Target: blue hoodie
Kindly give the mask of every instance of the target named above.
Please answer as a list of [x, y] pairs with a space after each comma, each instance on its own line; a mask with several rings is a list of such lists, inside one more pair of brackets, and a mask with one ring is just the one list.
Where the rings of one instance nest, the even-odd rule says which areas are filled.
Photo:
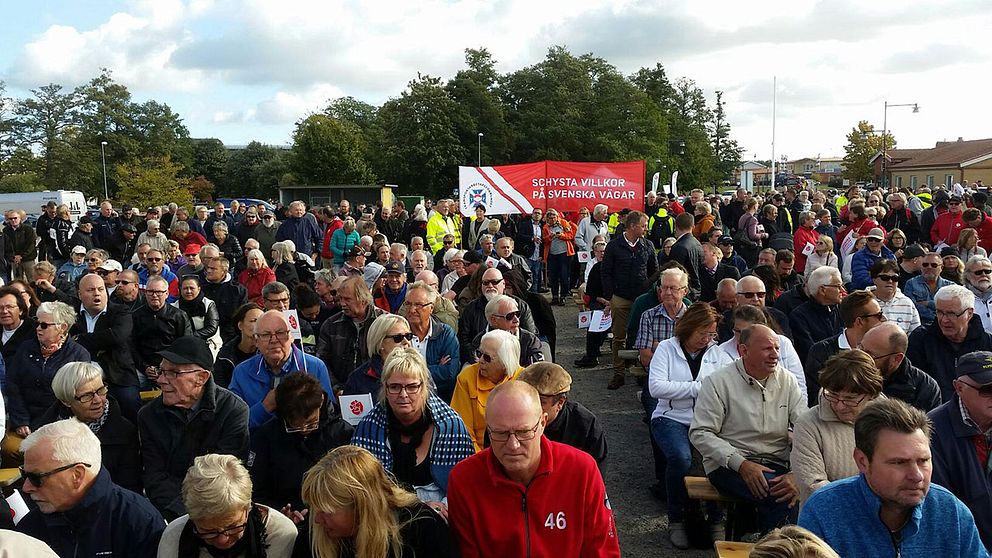
[[870, 269], [880, 259], [887, 259], [896, 260], [894, 253], [882, 244], [880, 255], [872, 254], [867, 246], [863, 248], [853, 255], [851, 262], [852, 276], [851, 289], [864, 289], [874, 285], [870, 275]]

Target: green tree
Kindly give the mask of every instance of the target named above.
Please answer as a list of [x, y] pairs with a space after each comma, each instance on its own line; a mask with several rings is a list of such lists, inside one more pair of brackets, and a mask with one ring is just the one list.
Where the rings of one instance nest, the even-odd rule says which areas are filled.
[[741, 166], [742, 155], [743, 151], [738, 144], [736, 140], [730, 137], [730, 126], [724, 109], [723, 92], [718, 90], [716, 94], [716, 103], [712, 112], [713, 120], [709, 128], [711, 137], [714, 143], [714, 151], [716, 159], [715, 169], [716, 173], [715, 180], [719, 182], [730, 179], [733, 175], [735, 170]]
[[[488, 165], [511, 163], [512, 137], [510, 129], [506, 122], [505, 109], [496, 90], [498, 75], [495, 69], [495, 61], [486, 49], [465, 49], [465, 59], [467, 68], [458, 72], [455, 77], [446, 84], [445, 89], [457, 105], [457, 109], [451, 116], [458, 138], [459, 144], [464, 146], [481, 145], [481, 163]], [[476, 153], [476, 158], [470, 158], [473, 165], [480, 154]], [[484, 134], [480, 143], [479, 132]]]
[[194, 200], [190, 187], [190, 180], [180, 176], [182, 168], [165, 156], [128, 161], [115, 166], [114, 173], [119, 189], [115, 199], [121, 203], [125, 203], [140, 207], [151, 205], [163, 205], [174, 202], [181, 206], [191, 206]]
[[277, 193], [277, 189], [283, 176], [290, 170], [283, 151], [256, 141], [252, 141], [245, 148], [231, 151], [224, 173], [226, 186], [223, 191], [227, 195], [263, 198], [271, 198]]
[[77, 92], [63, 92], [62, 85], [50, 84], [31, 91], [32, 97], [21, 101], [16, 108], [18, 144], [24, 146], [38, 146], [44, 159], [42, 178], [47, 187], [54, 189], [59, 187], [58, 181], [60, 160], [55, 155], [60, 154], [67, 155], [67, 151], [58, 149], [65, 144], [65, 131], [79, 121], [80, 100]]
[[6, 85], [4, 81], [0, 80], [0, 177], [12, 172], [16, 172], [9, 169], [7, 165], [9, 159], [13, 154], [17, 147], [15, 140], [16, 121], [14, 117], [14, 113], [16, 108], [16, 101], [11, 97], [7, 96], [6, 91]]
[[8, 174], [0, 178], [0, 193], [14, 193], [43, 191], [45, 187], [40, 178], [35, 172], [27, 172], [25, 173], [14, 173]]
[[201, 176], [221, 187], [226, 187], [225, 180], [225, 170], [230, 155], [221, 140], [214, 138], [204, 138], [192, 140], [192, 151], [193, 163], [190, 170], [192, 175]]
[[[874, 126], [862, 120], [846, 135], [847, 143], [844, 148], [845, 152], [843, 159], [845, 168], [841, 176], [854, 182], [874, 180], [874, 172], [871, 160], [874, 156], [882, 151], [883, 145], [883, 136], [875, 132]], [[889, 132], [885, 142], [888, 149], [893, 149], [896, 145], [896, 140]]]
[[293, 137], [292, 160], [291, 168], [296, 178], [306, 184], [370, 184], [375, 182], [375, 176], [364, 157], [363, 142], [359, 139], [360, 131], [355, 125], [337, 120], [324, 114], [313, 114], [297, 122]]
[[399, 184], [405, 192], [420, 192], [435, 196], [449, 194], [457, 184], [457, 166], [468, 162], [468, 149], [459, 142], [451, 116], [457, 109], [457, 105], [441, 85], [439, 78], [418, 75], [417, 79], [410, 82], [407, 89], [400, 96], [385, 103], [379, 111], [379, 121], [385, 137], [381, 146], [382, 163], [378, 173], [380, 178], [386, 182]]

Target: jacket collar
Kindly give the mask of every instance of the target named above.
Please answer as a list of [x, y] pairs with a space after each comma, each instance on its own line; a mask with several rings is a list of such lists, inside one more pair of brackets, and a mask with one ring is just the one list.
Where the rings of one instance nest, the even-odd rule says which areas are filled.
[[[868, 484], [863, 473], [858, 476], [856, 483], [859, 493], [865, 504], [866, 508], [874, 512], [874, 516], [881, 523], [880, 515], [881, 507], [881, 501]], [[914, 507], [910, 516], [906, 523], [900, 531], [902, 540], [905, 541], [918, 533], [922, 516], [922, 507], [925, 498], [921, 504]], [[883, 529], [888, 530], [887, 526], [882, 524]]]
[[74, 527], [74, 531], [78, 534], [83, 530], [79, 527], [90, 524], [95, 519], [101, 516], [99, 509], [110, 495], [114, 485], [111, 480], [110, 475], [102, 466], [93, 483], [77, 504], [72, 508], [60, 514], [43, 514], [44, 523], [51, 525], [65, 522]]
[[[505, 486], [512, 487], [518, 490], [522, 488], [527, 489], [523, 485], [514, 480], [510, 479], [506, 474], [498, 460], [490, 447], [485, 450], [487, 464], [490, 477], [495, 487]], [[540, 438], [541, 458], [536, 472], [531, 482], [533, 483], [538, 477], [551, 475], [554, 471], [554, 458], [550, 441], [543, 434]]]

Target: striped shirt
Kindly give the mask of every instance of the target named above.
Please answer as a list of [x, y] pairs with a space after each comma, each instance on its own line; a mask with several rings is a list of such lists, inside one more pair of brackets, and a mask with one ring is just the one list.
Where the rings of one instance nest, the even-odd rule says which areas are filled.
[[[908, 297], [901, 292], [897, 288], [894, 297], [888, 301], [884, 301], [880, 299], [876, 299], [886, 320], [897, 324], [908, 334], [921, 325], [921, 321], [919, 313], [914, 302]], [[868, 290], [874, 291], [876, 287], [872, 287]]]

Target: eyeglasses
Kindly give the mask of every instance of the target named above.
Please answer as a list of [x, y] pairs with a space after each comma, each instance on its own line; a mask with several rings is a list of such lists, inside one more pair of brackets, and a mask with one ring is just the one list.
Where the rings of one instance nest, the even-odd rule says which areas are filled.
[[265, 302], [272, 304], [289, 304], [290, 300], [290, 297], [280, 298], [269, 298], [265, 297]]
[[841, 284], [829, 284], [821, 286], [824, 288], [830, 287], [835, 288], [839, 290], [841, 290], [845, 287]]
[[992, 274], [992, 269], [986, 269], [982, 268], [984, 269], [980, 269], [972, 270], [971, 272], [972, 274], [981, 276], [985, 275], [989, 275]]
[[868, 239], [867, 237], [867, 242], [882, 242], [882, 239], [878, 238], [869, 237]]
[[118, 285], [123, 285], [125, 286], [133, 284], [134, 282], [118, 279], [119, 280], [115, 280], [115, 284]]
[[480, 349], [475, 351], [475, 355], [478, 360], [484, 362], [488, 364], [493, 362], [495, 360], [493, 356], [488, 354], [484, 352]]
[[50, 323], [38, 321], [36, 326], [37, 328], [42, 330], [46, 330], [50, 327], [56, 327], [61, 324], [54, 323]]
[[988, 398], [992, 398], [992, 384], [980, 386], [977, 386], [965, 381], [959, 380], [957, 381], [975, 390], [981, 397]]
[[102, 263], [103, 260], [102, 260], [98, 258], [88, 258], [86, 261], [90, 263]]
[[222, 536], [229, 537], [233, 537], [243, 532], [246, 528], [248, 522], [247, 511], [245, 520], [242, 524], [218, 531], [211, 531], [203, 532], [199, 531], [194, 522], [193, 525], [193, 530], [195, 535], [204, 540], [212, 540]]
[[889, 282], [896, 282], [900, 279], [898, 275], [877, 275], [876, 278], [882, 281]]
[[448, 245], [453, 244], [453, 240], [447, 240], [443, 241], [443, 244]]
[[936, 310], [936, 318], [956, 318], [961, 316], [972, 308], [966, 308], [957, 313], [949, 311]]
[[518, 442], [528, 441], [534, 439], [541, 424], [540, 418], [537, 423], [532, 428], [521, 430], [500, 431], [489, 428], [490, 441], [504, 442], [508, 441], [511, 435], [515, 437]]
[[839, 404], [848, 407], [856, 407], [862, 403], [867, 397], [867, 395], [862, 395], [857, 398], [845, 397], [841, 397], [825, 389], [824, 388], [823, 393], [825, 399], [832, 403]]
[[149, 295], [162, 296], [168, 293], [168, 291], [166, 290], [154, 290], [146, 289], [145, 291], [146, 295]]
[[282, 331], [258, 333], [254, 334], [254, 338], [258, 341], [262, 341], [269, 342], [274, 338], [278, 341], [283, 342], [289, 339], [290, 333], [287, 329]]
[[885, 317], [883, 311], [876, 312], [878, 313], [868, 314], [859, 316], [857, 317], [863, 319], [874, 318], [880, 321], [885, 321]]
[[929, 263], [923, 262], [925, 263], [921, 263], [921, 267], [928, 268], [934, 268], [941, 267], [943, 263]]
[[521, 311], [512, 311], [514, 312], [509, 312], [503, 315], [495, 314], [494, 313], [493, 317], [501, 318], [511, 322], [515, 321], [519, 321], [521, 315]]
[[183, 375], [201, 372], [209, 372], [208, 370], [202, 369], [186, 370], [184, 371], [172, 369], [166, 369], [162, 367], [155, 367], [154, 377], [162, 376], [169, 380], [173, 380]]
[[962, 205], [961, 204], [961, 202], [949, 202], [949, 205], [954, 206]]
[[26, 471], [22, 466], [18, 468], [22, 477], [31, 482], [31, 484], [37, 488], [41, 488], [45, 478], [53, 475], [73, 468], [79, 465], [82, 465], [88, 468], [92, 465], [82, 462], [76, 462], [48, 471], [39, 473]]
[[400, 343], [405, 340], [410, 342], [413, 338], [413, 334], [410, 332], [406, 333], [391, 335], [386, 335], [383, 340], [389, 339], [396, 343]]
[[286, 433], [303, 433], [316, 431], [320, 424], [319, 418], [317, 421], [312, 422], [304, 424], [300, 426], [292, 426], [284, 420], [284, 428]]
[[407, 394], [411, 394], [419, 392], [423, 386], [423, 382], [415, 382], [417, 383], [403, 384], [387, 384], [386, 389], [389, 394], [395, 395], [399, 395], [400, 393], [405, 391]]
[[495, 279], [491, 280], [483, 280], [482, 283], [485, 286], [495, 287], [496, 286], [503, 282], [503, 279]]
[[163, 259], [161, 258], [147, 257], [145, 259], [146, 262], [150, 262], [154, 263], [163, 261]]
[[765, 292], [742, 292], [737, 294], [747, 299], [753, 298], [758, 299], [765, 298], [766, 294]]
[[413, 303], [408, 303], [410, 308], [413, 309], [423, 310], [434, 305], [434, 302], [418, 303]]
[[89, 403], [98, 395], [102, 397], [106, 396], [108, 392], [108, 387], [104, 385], [94, 391], [85, 393], [78, 396], [74, 396], [75, 400], [81, 403]]
[[696, 332], [700, 335], [708, 339], [716, 339], [718, 336], [718, 332], [699, 331], [701, 332]]

